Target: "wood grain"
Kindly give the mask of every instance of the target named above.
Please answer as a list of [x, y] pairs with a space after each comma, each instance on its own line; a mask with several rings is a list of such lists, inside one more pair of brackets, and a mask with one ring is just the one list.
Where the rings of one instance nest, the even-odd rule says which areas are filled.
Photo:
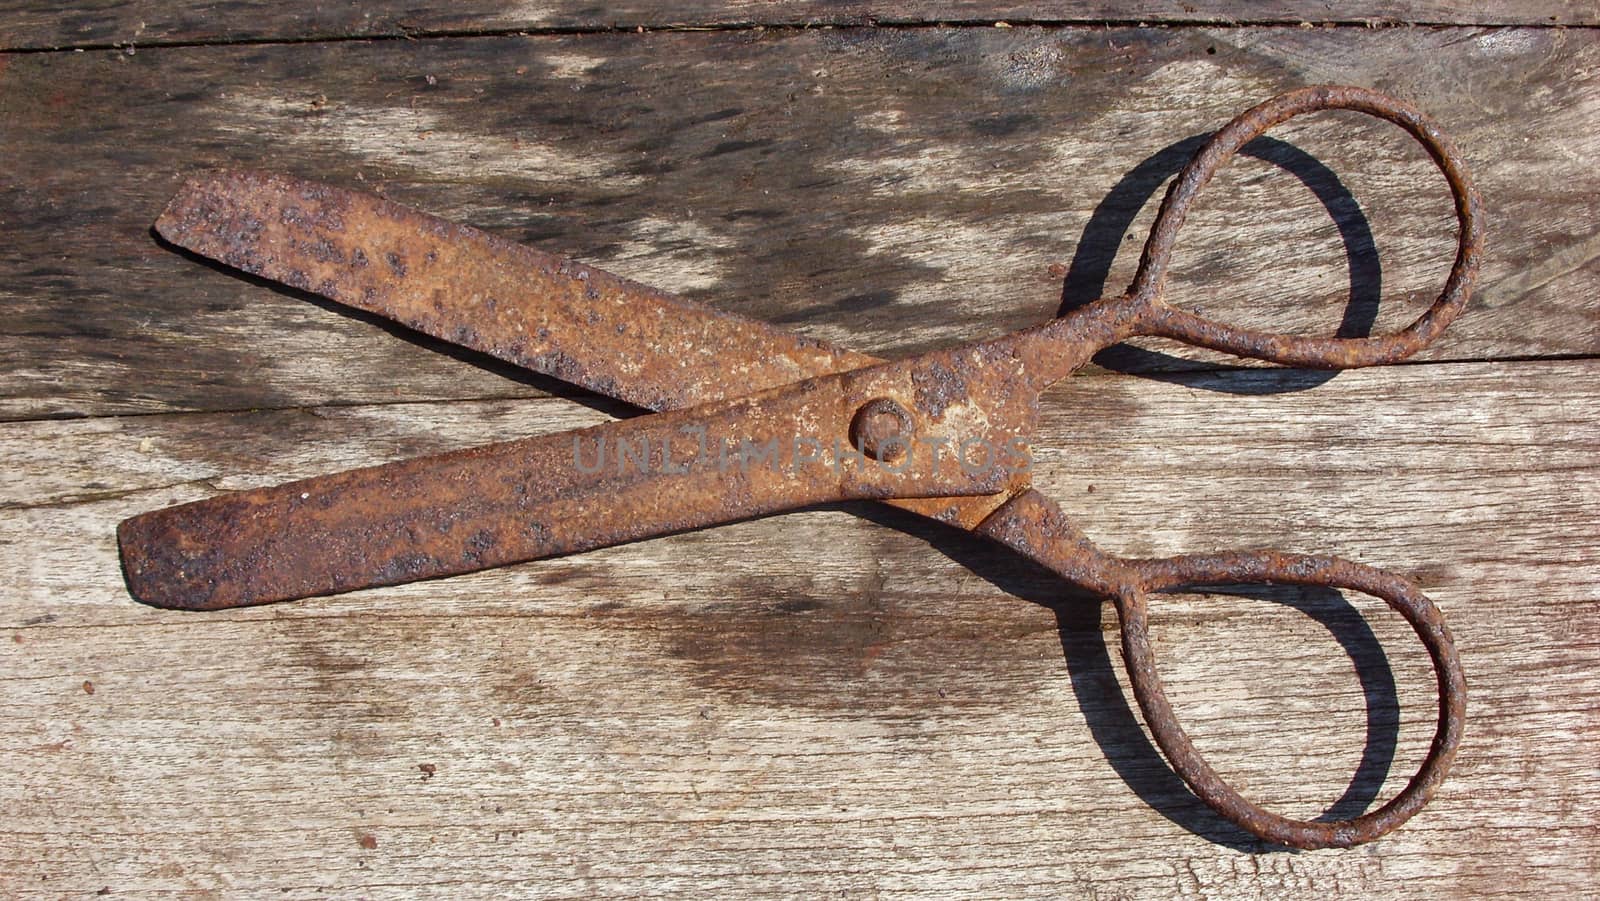
[[[927, 0], [898, 5], [810, 2], [343, 4], [106, 2], [59, 9], [0, 0], [0, 499], [0, 896], [476, 896], [1585, 897], [1600, 875], [1600, 562], [1593, 542], [1600, 505], [1600, 234], [1600, 31], [1590, 28], [1300, 28], [1333, 17], [1324, 3], [1055, 4], [1049, 21], [1144, 20], [1173, 27], [989, 27], [1040, 21], [1035, 6]], [[1129, 707], [1110, 612], [970, 537], [866, 506], [819, 509], [458, 578], [223, 614], [187, 615], [138, 606], [122, 587], [113, 535], [119, 519], [167, 504], [388, 459], [594, 423], [622, 409], [215, 268], [158, 244], [148, 228], [184, 174], [208, 166], [261, 166], [365, 189], [843, 345], [892, 357], [1028, 324], [1125, 283], [1162, 184], [1207, 130], [1280, 89], [1324, 81], [1371, 85], [1415, 100], [1465, 148], [1491, 212], [1484, 289], [1420, 364], [1337, 375], [1254, 368], [1160, 343], [1116, 350], [1048, 396], [1036, 481], [1112, 551], [1149, 555], [1237, 546], [1337, 553], [1415, 577], [1450, 617], [1469, 677], [1469, 722], [1456, 770], [1433, 805], [1395, 836], [1346, 852], [1268, 850], [1209, 813], [1165, 768]], [[1291, 815], [1349, 814], [1395, 792], [1421, 758], [1431, 729], [1427, 662], [1400, 622], [1368, 598], [1272, 590], [1162, 597], [1153, 624], [1173, 703], [1205, 753], [1253, 798]], [[1211, 187], [1179, 249], [1175, 298], [1246, 324], [1321, 331], [1395, 326], [1424, 305], [1451, 252], [1443, 188], [1421, 155], [1384, 127], [1329, 115], [1277, 131]], [[1363, 2], [1336, 21], [1600, 25], [1593, 0]], [[905, 28], [807, 28], [876, 18]]]
[[65, 10], [38, 3], [7, 0], [0, 7], [0, 49], [339, 38], [410, 37], [492, 31], [682, 29], [848, 25], [1024, 24], [1105, 23], [1352, 25], [1494, 25], [1579, 26], [1600, 23], [1600, 6], [1589, 0], [1372, 0], [1334, 5], [1318, 0], [1294, 0], [1268, 5], [1240, 0], [1137, 0], [1120, 4], [1103, 0], [1076, 0], [1048, 5], [961, 0], [916, 0], [896, 4], [843, 0], [698, 0], [668, 4], [646, 0], [600, 5], [576, 0], [477, 0], [430, 6], [399, 0], [353, 4], [288, 4], [246, 0], [223, 2], [132, 0], [84, 4]]
[[[1152, 211], [1146, 201], [1206, 131], [1276, 91], [1316, 80], [1371, 84], [1414, 99], [1460, 140], [1490, 208], [1490, 248], [1481, 298], [1425, 360], [1588, 356], [1600, 345], [1600, 176], [1591, 164], [1600, 127], [1600, 31], [1538, 29], [1473, 30], [965, 28], [551, 36], [27, 54], [1, 57], [0, 206], [0, 415], [9, 419], [541, 395], [552, 385], [456, 360], [360, 320], [206, 267], [157, 243], [148, 228], [184, 173], [212, 165], [257, 165], [362, 188], [857, 349], [894, 356], [1023, 325], [1125, 284]], [[1394, 327], [1423, 306], [1449, 260], [1451, 239], [1442, 181], [1394, 129], [1332, 114], [1287, 126], [1214, 183], [1179, 247], [1174, 295], [1181, 303], [1250, 324], [1329, 332], [1338, 325]], [[1106, 365], [1142, 372], [1217, 366], [1221, 358], [1164, 346], [1108, 356]]]
[[[112, 535], [119, 518], [164, 504], [383, 459], [596, 422], [603, 413], [552, 398], [22, 422], [0, 425], [0, 571], [6, 572], [0, 699], [12, 725], [0, 738], [10, 775], [0, 782], [0, 891], [15, 897], [84, 893], [416, 896], [691, 894], [699, 895], [1356, 896], [1582, 895], [1593, 887], [1600, 819], [1594, 672], [1600, 664], [1600, 563], [1590, 542], [1600, 501], [1600, 442], [1592, 426], [1600, 364], [1588, 361], [1416, 365], [1347, 373], [1325, 384], [1291, 371], [1192, 373], [1161, 380], [1109, 374], [1079, 376], [1049, 395], [1037, 481], [1117, 552], [1159, 554], [1231, 544], [1341, 553], [1417, 577], [1448, 614], [1469, 670], [1471, 722], [1455, 773], [1435, 803], [1398, 834], [1353, 851], [1269, 853], [1212, 816], [1168, 776], [1124, 702], [1110, 614], [971, 538], [858, 507], [801, 513], [447, 580], [211, 616], [139, 607], [122, 590]], [[1155, 628], [1175, 704], [1210, 756], [1259, 799], [1301, 816], [1392, 792], [1419, 760], [1429, 732], [1427, 663], [1400, 623], [1364, 599], [1278, 593], [1263, 598], [1175, 595], [1156, 607]]]

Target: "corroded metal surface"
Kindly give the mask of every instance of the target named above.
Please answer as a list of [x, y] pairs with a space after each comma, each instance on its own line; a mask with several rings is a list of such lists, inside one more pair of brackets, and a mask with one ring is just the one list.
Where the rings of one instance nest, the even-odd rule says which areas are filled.
[[[1479, 203], [1458, 155], [1432, 124], [1412, 107], [1362, 88], [1313, 87], [1283, 95], [1249, 110], [1212, 136], [1168, 190], [1129, 291], [1012, 335], [886, 364], [711, 309], [368, 196], [273, 175], [227, 173], [190, 182], [157, 223], [165, 238], [230, 265], [384, 315], [421, 331], [664, 413], [583, 430], [392, 464], [207, 500], [131, 518], [118, 530], [131, 591], [145, 602], [190, 610], [239, 606], [468, 571], [845, 498], [878, 498], [982, 534], [1115, 601], [1134, 690], [1152, 732], [1173, 767], [1207, 804], [1255, 835], [1296, 847], [1348, 846], [1392, 830], [1427, 802], [1447, 770], [1460, 737], [1465, 688], [1453, 645], [1437, 609], [1414, 585], [1398, 577], [1341, 559], [1261, 552], [1126, 561], [1100, 552], [1046, 499], [1027, 487], [1027, 439], [1034, 429], [1039, 394], [1110, 344], [1138, 335], [1156, 335], [1289, 365], [1341, 368], [1402, 360], [1438, 336], [1467, 302], [1483, 243]], [[1217, 777], [1174, 719], [1155, 671], [1146, 625], [1145, 596], [1185, 584], [1281, 582], [1355, 589], [1380, 597], [1409, 621], [1433, 659], [1440, 695], [1439, 723], [1429, 757], [1404, 791], [1377, 810], [1344, 822], [1295, 822], [1255, 807]], [[1458, 253], [1440, 296], [1420, 318], [1395, 334], [1356, 339], [1292, 337], [1237, 329], [1168, 306], [1162, 296], [1171, 249], [1191, 203], [1217, 169], [1248, 141], [1294, 115], [1324, 109], [1350, 109], [1392, 121], [1424, 145], [1451, 187], [1459, 229]], [[726, 450], [770, 443], [779, 460], [727, 464]], [[583, 456], [584, 446], [641, 449], [632, 457]], [[967, 453], [981, 447], [984, 466]]]
[[599, 269], [523, 246], [366, 194], [269, 173], [237, 171], [189, 180], [156, 221], [156, 231], [171, 242], [233, 267], [384, 316], [416, 330], [650, 410], [673, 409], [749, 393], [875, 362], [873, 358], [829, 347], [762, 322], [693, 303]]
[[[133, 596], [156, 606], [196, 610], [246, 606], [455, 574], [605, 546], [820, 503], [855, 499], [973, 495], [995, 498], [1017, 475], [997, 460], [965, 460], [956, 447], [1014, 449], [1032, 429], [1036, 410], [1032, 394], [1002, 387], [1020, 381], [1020, 365], [990, 361], [972, 348], [960, 348], [822, 377], [754, 394], [568, 432], [522, 439], [224, 495], [129, 518], [119, 528], [125, 571]], [[941, 418], [925, 418], [923, 435], [940, 434], [945, 453], [928, 441], [908, 443], [900, 458], [883, 464], [853, 447], [847, 437], [852, 422], [895, 396], [908, 403], [928, 371], [951, 369], [983, 374], [979, 389], [950, 400]]]

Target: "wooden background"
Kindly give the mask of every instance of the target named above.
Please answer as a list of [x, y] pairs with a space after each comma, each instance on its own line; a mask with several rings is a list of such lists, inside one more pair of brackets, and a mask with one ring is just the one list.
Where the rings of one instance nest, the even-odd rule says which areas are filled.
[[[405, 4], [132, 2], [59, 9], [0, 1], [0, 712], [0, 893], [404, 897], [655, 895], [1172, 897], [1593, 895], [1600, 866], [1600, 561], [1595, 552], [1600, 351], [1600, 12], [1591, 0], [1368, 2], [1288, 2], [1269, 14], [1242, 0], [1061, 4], [1047, 15], [1008, 3], [717, 2], [615, 6], [475, 0], [439, 13]], [[1470, 680], [1469, 723], [1454, 774], [1433, 804], [1399, 833], [1356, 850], [1294, 853], [1263, 846], [1208, 812], [1169, 774], [1129, 707], [1111, 613], [972, 538], [864, 506], [811, 511], [464, 577], [237, 612], [181, 615], [133, 603], [120, 581], [113, 529], [124, 516], [217, 492], [602, 420], [621, 408], [189, 258], [157, 242], [149, 226], [185, 172], [227, 164], [277, 169], [371, 191], [821, 338], [892, 357], [1030, 323], [1126, 282], [1160, 187], [1205, 132], [1277, 90], [1327, 81], [1370, 85], [1416, 101], [1459, 139], [1490, 211], [1483, 290], [1455, 327], [1412, 364], [1333, 376], [1252, 366], [1158, 342], [1117, 350], [1049, 395], [1036, 479], [1111, 550], [1148, 555], [1239, 546], [1339, 553], [1417, 578], [1450, 617]], [[1404, 784], [1431, 734], [1431, 677], [1405, 627], [1368, 598], [1279, 591], [1163, 597], [1153, 621], [1177, 711], [1221, 770], [1257, 800], [1292, 815], [1352, 814]], [[1405, 322], [1442, 277], [1453, 241], [1442, 182], [1396, 131], [1349, 116], [1324, 115], [1274, 131], [1212, 186], [1179, 247], [1176, 298], [1253, 326], [1355, 331]]]

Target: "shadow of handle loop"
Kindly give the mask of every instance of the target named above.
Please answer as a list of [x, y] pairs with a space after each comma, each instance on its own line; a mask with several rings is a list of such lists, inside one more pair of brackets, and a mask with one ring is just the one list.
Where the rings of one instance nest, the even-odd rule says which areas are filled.
[[[1465, 704], [1465, 683], [1453, 641], [1437, 607], [1412, 582], [1380, 570], [1338, 558], [1265, 551], [1181, 556], [1158, 559], [1123, 559], [1101, 551], [1045, 496], [1031, 488], [1008, 500], [974, 530], [1042, 565], [1076, 585], [1113, 600], [1120, 616], [1122, 649], [1135, 696], [1153, 736], [1175, 772], [1213, 810], [1250, 833], [1273, 842], [1304, 849], [1351, 846], [1375, 839], [1398, 827], [1427, 804], [1449, 770], [1461, 736]], [[1203, 758], [1177, 722], [1158, 675], [1148, 632], [1147, 594], [1187, 585], [1273, 583], [1353, 589], [1381, 599], [1406, 619], [1428, 650], [1438, 682], [1439, 717], [1431, 748], [1419, 771], [1396, 797], [1378, 809], [1345, 821], [1300, 821], [1274, 814], [1251, 803], [1225, 782]]]
[[[1140, 332], [1244, 356], [1287, 365], [1326, 369], [1339, 369], [1395, 362], [1410, 356], [1436, 338], [1460, 312], [1472, 292], [1482, 251], [1483, 231], [1481, 204], [1459, 151], [1436, 125], [1413, 106], [1379, 92], [1355, 87], [1319, 85], [1286, 92], [1246, 111], [1213, 134], [1178, 175], [1166, 195], [1143, 250], [1140, 264], [1127, 295], [1142, 307]], [[1393, 333], [1368, 337], [1306, 337], [1249, 330], [1214, 321], [1167, 304], [1162, 298], [1175, 241], [1195, 198], [1218, 170], [1247, 143], [1292, 117], [1324, 110], [1351, 110], [1395, 123], [1422, 144], [1449, 184], [1458, 225], [1457, 253], [1443, 288], [1434, 303], [1411, 324]]]
[[[1153, 736], [1174, 770], [1209, 807], [1250, 833], [1284, 845], [1305, 849], [1347, 847], [1373, 840], [1397, 828], [1427, 804], [1451, 765], [1461, 734], [1465, 703], [1465, 684], [1454, 643], [1438, 609], [1412, 582], [1380, 570], [1338, 558], [1265, 551], [1122, 561], [1121, 583], [1112, 594], [1121, 622], [1121, 646], [1136, 699]], [[1266, 811], [1247, 800], [1223, 780], [1195, 748], [1175, 717], [1158, 675], [1148, 633], [1147, 594], [1186, 585], [1276, 583], [1352, 589], [1380, 598], [1406, 619], [1427, 649], [1438, 680], [1439, 716], [1431, 748], [1419, 771], [1396, 797], [1379, 808], [1351, 819], [1331, 822], [1296, 820]]]

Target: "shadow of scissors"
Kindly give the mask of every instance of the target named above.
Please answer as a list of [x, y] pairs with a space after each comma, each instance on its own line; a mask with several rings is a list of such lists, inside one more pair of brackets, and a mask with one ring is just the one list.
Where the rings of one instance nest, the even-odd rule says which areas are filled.
[[[1256, 551], [1129, 559], [1103, 553], [1046, 497], [1028, 486], [1028, 440], [1037, 427], [1039, 395], [1102, 350], [1133, 336], [1157, 336], [1291, 366], [1334, 369], [1398, 362], [1437, 338], [1467, 302], [1480, 260], [1481, 211], [1463, 165], [1447, 138], [1415, 108], [1367, 89], [1320, 86], [1287, 93], [1248, 110], [1213, 135], [1179, 174], [1163, 200], [1131, 287], [1032, 328], [891, 363], [844, 351], [362, 194], [276, 175], [239, 171], [190, 180], [156, 223], [163, 238], [230, 266], [393, 319], [413, 329], [659, 412], [572, 432], [534, 437], [230, 494], [132, 517], [118, 527], [123, 563], [131, 594], [152, 606], [196, 610], [246, 606], [468, 572], [842, 500], [875, 499], [987, 537], [1114, 604], [1121, 620], [1121, 645], [1137, 703], [1169, 764], [1204, 802], [1251, 834], [1295, 848], [1344, 847], [1392, 831], [1427, 803], [1448, 770], [1461, 734], [1465, 689], [1453, 641], [1436, 607], [1411, 581], [1337, 557]], [[1212, 769], [1178, 724], [1162, 687], [1148, 633], [1147, 595], [1181, 586], [1276, 583], [1353, 589], [1382, 599], [1409, 622], [1431, 656], [1439, 691], [1438, 725], [1429, 754], [1407, 786], [1386, 805], [1348, 820], [1312, 823], [1279, 816], [1248, 802]], [[1172, 247], [1197, 192], [1243, 144], [1295, 115], [1329, 108], [1359, 111], [1397, 124], [1425, 147], [1451, 187], [1459, 230], [1457, 255], [1441, 295], [1418, 319], [1395, 333], [1371, 337], [1297, 337], [1240, 329], [1172, 307], [1162, 298]]]

